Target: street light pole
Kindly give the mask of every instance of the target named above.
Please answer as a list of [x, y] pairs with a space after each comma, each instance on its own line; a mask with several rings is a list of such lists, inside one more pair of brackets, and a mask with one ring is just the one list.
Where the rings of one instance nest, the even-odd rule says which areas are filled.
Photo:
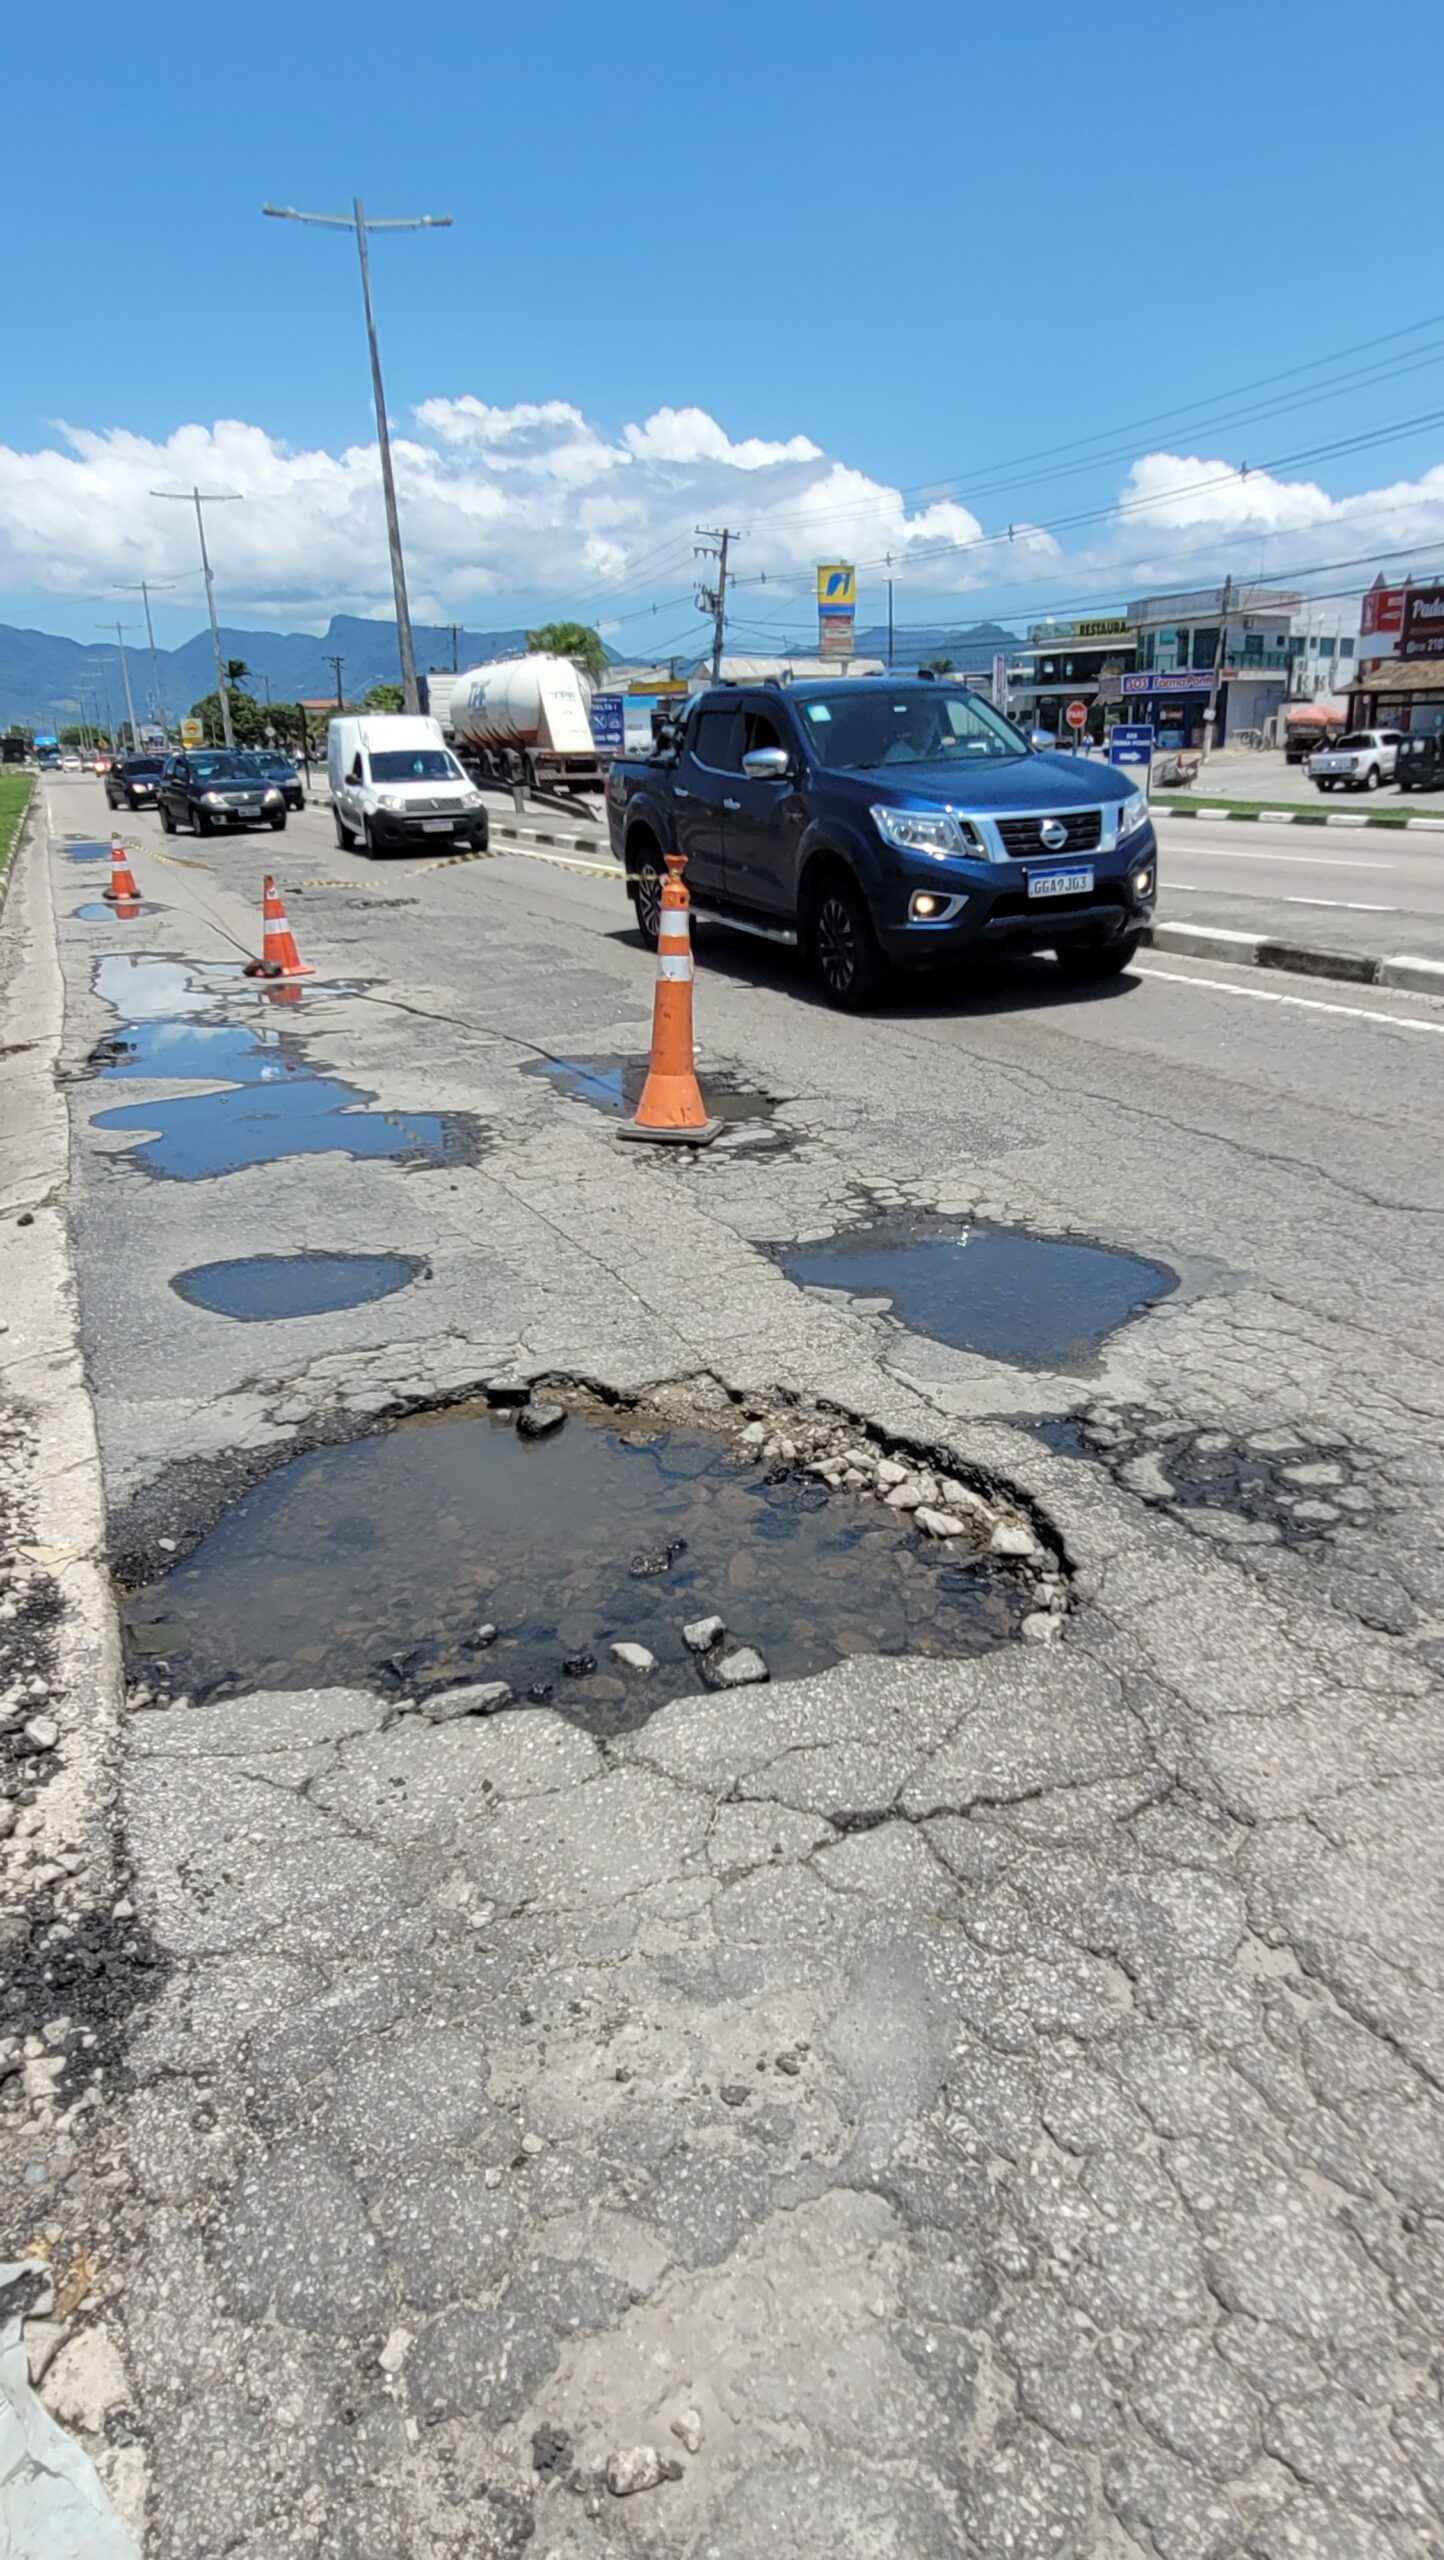
[[[150, 582], [143, 579], [137, 585], [124, 588], [122, 592], [139, 592], [143, 599], [148, 648], [151, 670], [152, 694], [151, 708], [154, 720], [162, 727], [166, 727], [157, 649], [154, 635], [149, 592]], [[168, 585], [176, 582], [162, 582]]]
[[241, 502], [239, 493], [203, 493], [195, 485], [190, 492], [151, 492], [152, 497], [194, 503], [208, 607], [224, 742], [228, 749], [234, 748], [235, 742], [231, 711], [214, 596], [214, 585], [205, 536], [203, 509], [204, 504]]
[[120, 664], [130, 732], [132, 753], [137, 752], [139, 745], [124, 637], [125, 625], [118, 618], [113, 624], [108, 623], [98, 627], [115, 630], [117, 638]]
[[420, 705], [383, 383], [371, 292], [367, 238], [369, 232], [451, 227], [451, 215], [367, 220], [361, 198], [355, 197], [351, 216], [306, 213], [269, 204], [262, 207], [263, 215], [317, 226], [354, 230], [357, 245], [375, 409], [405, 711], [418, 714]]

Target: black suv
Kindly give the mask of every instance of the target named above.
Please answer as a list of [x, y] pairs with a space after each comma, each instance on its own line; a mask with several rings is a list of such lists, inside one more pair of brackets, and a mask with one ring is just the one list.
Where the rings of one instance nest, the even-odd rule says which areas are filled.
[[129, 756], [114, 763], [104, 777], [105, 798], [112, 809], [125, 808], [133, 809], [154, 805], [164, 770], [164, 759], [153, 756]]
[[1402, 734], [1397, 745], [1394, 779], [1402, 793], [1421, 788], [1438, 788], [1444, 781], [1444, 733], [1410, 733]]
[[888, 963], [923, 969], [987, 951], [1050, 949], [1066, 975], [1109, 978], [1127, 967], [1152, 916], [1158, 855], [1147, 802], [1128, 774], [1066, 752], [1040, 751], [976, 692], [923, 678], [877, 678], [716, 689], [697, 697], [668, 746], [648, 760], [615, 759], [606, 797], [612, 849], [624, 862], [643, 935], [656, 942], [663, 853], [680, 849], [694, 906], [704, 915], [804, 950], [831, 1001], [858, 1008], [879, 991]]
[[301, 811], [304, 807], [304, 791], [300, 775], [290, 758], [276, 750], [259, 749], [246, 751], [245, 762], [254, 765], [266, 784], [273, 784], [281, 790], [287, 810]]
[[199, 836], [228, 828], [267, 825], [279, 832], [286, 827], [286, 808], [281, 788], [257, 771], [254, 760], [243, 752], [224, 750], [191, 750], [171, 758], [165, 766], [158, 795], [160, 823], [167, 834], [188, 823]]

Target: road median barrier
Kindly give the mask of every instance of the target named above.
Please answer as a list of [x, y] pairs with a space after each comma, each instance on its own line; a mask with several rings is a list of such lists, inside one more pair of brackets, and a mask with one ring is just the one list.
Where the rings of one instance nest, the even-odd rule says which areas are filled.
[[1156, 921], [1145, 938], [1155, 950], [1251, 967], [1322, 977], [1345, 983], [1390, 988], [1444, 998], [1444, 961], [1408, 954], [1378, 956], [1295, 943], [1268, 936], [1199, 924]]
[[1227, 821], [1241, 823], [1292, 824], [1316, 827], [1368, 827], [1397, 832], [1402, 830], [1444, 833], [1444, 815], [1410, 815], [1400, 811], [1325, 811], [1290, 803], [1218, 802], [1192, 795], [1178, 799], [1157, 797], [1150, 802], [1150, 816]]

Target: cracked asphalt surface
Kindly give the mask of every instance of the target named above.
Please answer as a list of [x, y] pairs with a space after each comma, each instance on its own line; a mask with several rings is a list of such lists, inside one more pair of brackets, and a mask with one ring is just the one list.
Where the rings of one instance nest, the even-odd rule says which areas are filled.
[[[788, 1154], [752, 1152], [742, 1129], [696, 1160], [617, 1148], [609, 1121], [522, 1068], [644, 1046], [652, 977], [614, 883], [513, 857], [444, 871], [337, 854], [311, 812], [284, 839], [139, 853], [145, 918], [76, 922], [85, 874], [51, 854], [66, 982], [73, 1237], [115, 1556], [137, 1571], [187, 1544], [260, 1468], [402, 1408], [554, 1376], [625, 1398], [671, 1378], [770, 1410], [804, 1398], [1009, 1493], [1049, 1528], [1072, 1577], [1064, 1640], [955, 1662], [860, 1657], [809, 1680], [673, 1701], [638, 1731], [602, 1742], [545, 1710], [430, 1725], [357, 1688], [271, 1691], [128, 1717], [116, 1799], [117, 1879], [146, 1969], [87, 2124], [96, 2182], [57, 2173], [50, 2213], [116, 2265], [131, 2410], [148, 2458], [150, 2560], [374, 2560], [374, 2554], [832, 2560], [1158, 2555], [1158, 2560], [1426, 2560], [1444, 2550], [1443, 1633], [1440, 1012], [1374, 996], [1287, 1013], [1183, 962], [1086, 997], [1032, 970], [989, 992], [914, 990], [860, 1023], [818, 1009], [781, 959], [719, 937], [698, 972], [703, 1057], [775, 1097]], [[150, 1180], [95, 1116], [175, 1089], [96, 1076], [90, 1053], [118, 1024], [94, 965], [117, 951], [183, 963], [194, 1011], [260, 1021], [264, 1000], [231, 973], [275, 853], [311, 981], [283, 1026], [385, 1112], [471, 1114], [482, 1137], [469, 1162], [354, 1161], [338, 1148], [183, 1183]], [[905, 1330], [883, 1306], [795, 1288], [767, 1250], [896, 1211], [1083, 1235], [1166, 1263], [1180, 1288], [1112, 1335], [1085, 1376], [986, 1360]], [[278, 1249], [415, 1254], [431, 1277], [381, 1302], [279, 1324], [227, 1324], [169, 1287], [193, 1263]], [[51, 792], [54, 833], [97, 826], [94, 785]]]

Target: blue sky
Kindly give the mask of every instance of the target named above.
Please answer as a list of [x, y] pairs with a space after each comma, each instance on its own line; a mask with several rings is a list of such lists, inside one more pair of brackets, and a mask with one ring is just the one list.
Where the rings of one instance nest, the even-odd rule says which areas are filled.
[[[900, 502], [901, 616], [1057, 603], [1131, 572], [1141, 540], [1107, 524], [946, 568], [939, 547], [969, 539], [962, 518], [915, 518], [940, 496], [989, 530], [1148, 495], [1130, 468], [1147, 453], [1256, 464], [1444, 407], [1444, 356], [1237, 429], [1183, 421], [1120, 435], [1089, 468], [1043, 483], [990, 471], [1038, 448], [1114, 429], [1444, 312], [1444, 286], [1432, 284], [1441, 21], [1417, 12], [1397, 42], [1376, 42], [1336, 0], [1151, 12], [1135, 35], [1075, 7], [990, 14], [919, 0], [904, 14], [833, 0], [831, 6], [510, 10], [444, 11], [250, 9], [215, 22], [161, 0], [131, 30], [82, 0], [49, 46], [30, 35], [9, 50], [0, 221], [11, 252], [0, 443], [28, 461], [0, 473], [0, 617], [87, 637], [126, 572], [187, 575], [180, 515], [144, 497], [153, 470], [247, 488], [215, 540], [225, 618], [321, 623], [335, 607], [386, 611], [384, 555], [371, 576], [374, 456], [354, 257], [345, 239], [260, 219], [260, 202], [455, 214], [454, 231], [380, 243], [374, 271], [392, 419], [404, 437], [428, 402], [437, 470], [409, 465], [402, 490], [422, 607], [492, 622], [581, 600], [628, 617], [627, 646], [691, 627], [686, 521], [693, 510], [758, 520], [738, 567], [794, 581], [739, 596], [751, 615], [805, 620], [804, 563], [815, 552], [879, 558], [894, 540], [869, 493], [963, 480]], [[1444, 485], [1341, 516], [1337, 502], [1422, 481], [1444, 456], [1444, 429], [1430, 427], [1280, 474], [1286, 494], [1258, 513], [1144, 509], [1161, 576], [1170, 545], [1197, 578], [1213, 530], [1233, 545], [1218, 561], [1251, 573], [1439, 534], [1444, 561]], [[156, 600], [163, 641], [197, 627], [200, 588], [193, 578]], [[254, 436], [156, 454], [183, 426], [240, 420]], [[717, 422], [720, 450], [698, 426], [645, 426], [674, 411]], [[1444, 320], [1374, 361], [1444, 343]], [[879, 607], [881, 567], [861, 582], [865, 616]], [[77, 456], [55, 421], [100, 440]]]

